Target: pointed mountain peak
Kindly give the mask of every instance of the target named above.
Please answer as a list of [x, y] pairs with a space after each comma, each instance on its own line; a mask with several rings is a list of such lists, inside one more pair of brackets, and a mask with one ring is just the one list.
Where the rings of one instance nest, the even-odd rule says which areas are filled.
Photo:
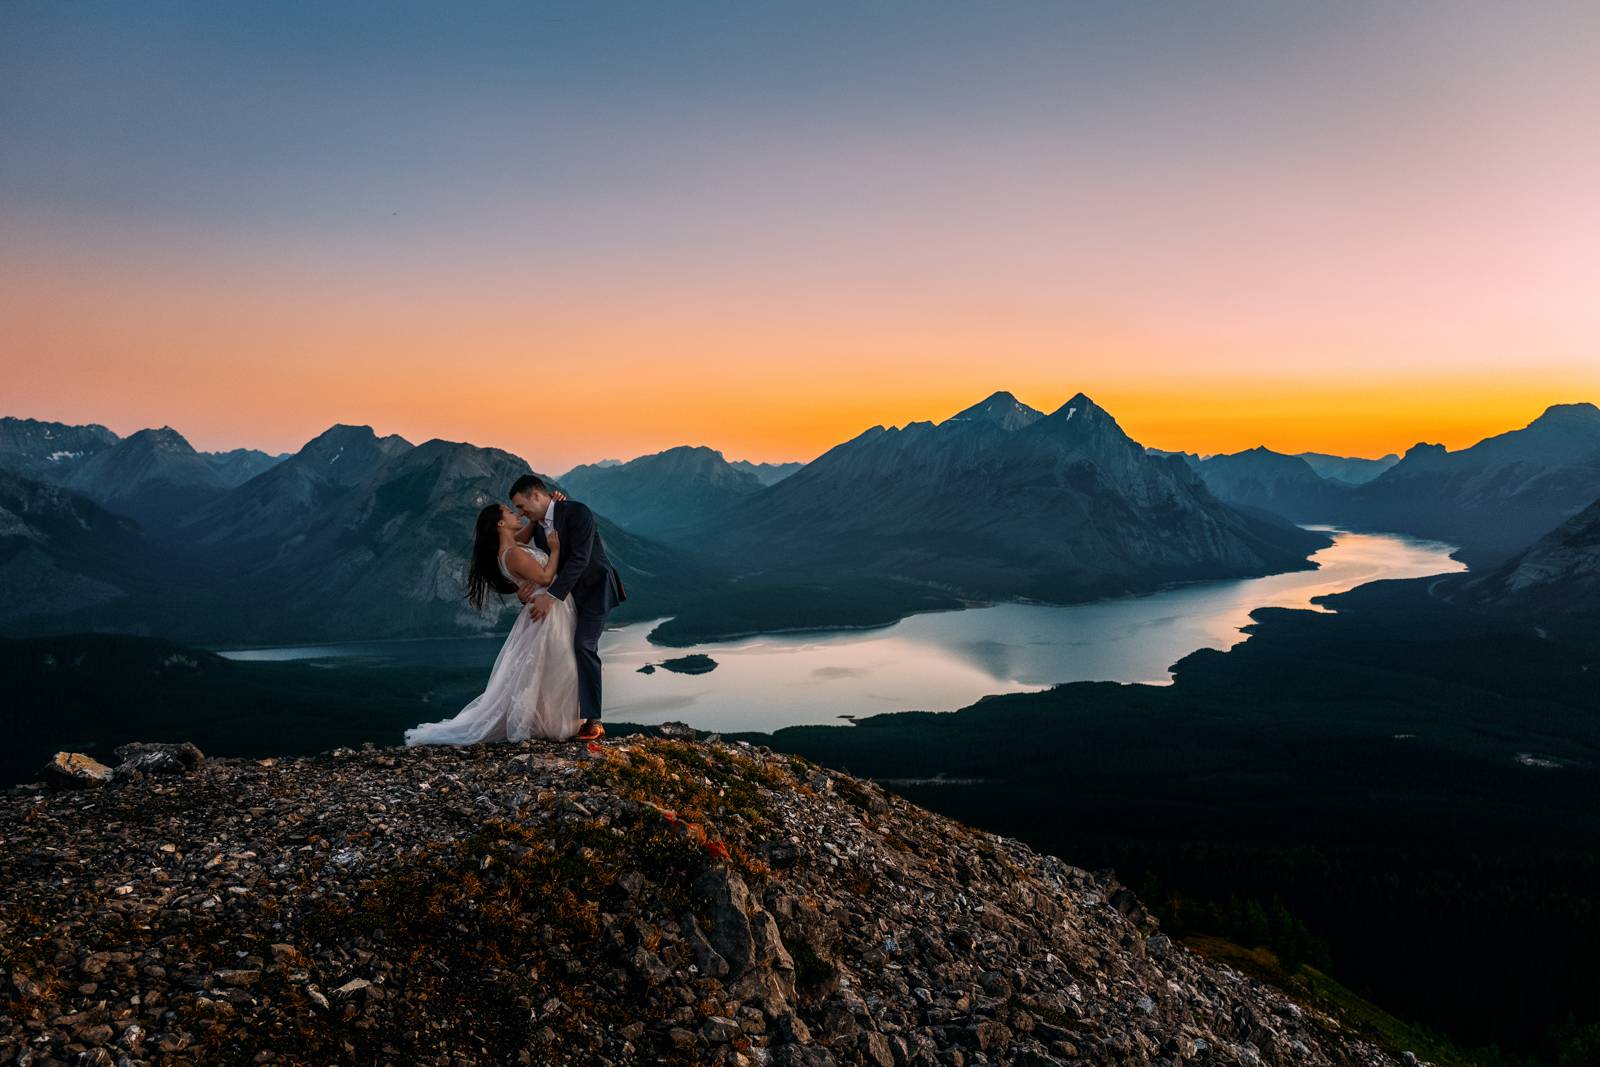
[[963, 410], [940, 425], [955, 423], [988, 423], [1009, 430], [1021, 429], [1044, 417], [1042, 413], [1022, 403], [1009, 391], [998, 391], [975, 405]]
[[294, 469], [312, 471], [315, 478], [349, 485], [369, 475], [386, 461], [414, 449], [410, 443], [397, 435], [379, 437], [371, 427], [336, 424], [309, 441], [290, 460]]
[[1084, 393], [1079, 392], [1048, 416], [1052, 420], [1063, 423], [1069, 423], [1075, 420], [1093, 421], [1093, 416], [1110, 416]]

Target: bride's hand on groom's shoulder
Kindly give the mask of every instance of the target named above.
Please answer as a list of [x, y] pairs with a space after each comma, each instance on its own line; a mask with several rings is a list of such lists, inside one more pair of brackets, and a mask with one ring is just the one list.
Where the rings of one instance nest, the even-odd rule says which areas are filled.
[[550, 494], [553, 500], [560, 501], [565, 501], [570, 498], [561, 490], [557, 489], [552, 491]]

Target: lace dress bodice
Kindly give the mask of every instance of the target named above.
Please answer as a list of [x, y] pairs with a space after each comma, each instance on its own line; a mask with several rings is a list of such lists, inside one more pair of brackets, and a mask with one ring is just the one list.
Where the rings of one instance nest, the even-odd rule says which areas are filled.
[[[542, 567], [547, 563], [549, 558], [548, 554], [532, 545], [524, 545], [518, 544], [501, 553], [498, 562], [503, 575], [515, 585], [521, 585], [521, 580], [509, 571], [506, 560], [509, 554], [516, 551], [524, 551], [533, 556], [537, 564]], [[548, 587], [541, 584], [540, 589]]]

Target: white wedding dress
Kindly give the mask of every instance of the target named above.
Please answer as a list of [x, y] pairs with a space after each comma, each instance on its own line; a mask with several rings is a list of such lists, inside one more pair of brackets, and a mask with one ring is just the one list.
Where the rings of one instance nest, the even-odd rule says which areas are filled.
[[[542, 620], [534, 619], [527, 610], [521, 610], [497, 657], [484, 692], [449, 720], [421, 725], [405, 731], [405, 745], [460, 745], [532, 738], [565, 739], [574, 736], [580, 728], [577, 667], [574, 646], [574, 611], [569, 599], [564, 599]], [[528, 551], [543, 566], [549, 557], [533, 546], [517, 545], [507, 551]], [[502, 572], [512, 581], [503, 553], [499, 561]]]

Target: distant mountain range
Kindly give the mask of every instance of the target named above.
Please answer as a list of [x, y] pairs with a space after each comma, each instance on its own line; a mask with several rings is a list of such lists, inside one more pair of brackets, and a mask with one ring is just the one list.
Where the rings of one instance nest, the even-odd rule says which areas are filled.
[[84, 460], [115, 445], [120, 437], [102, 425], [74, 425], [4, 416], [0, 421], [0, 469], [58, 484], [62, 476], [55, 472], [70, 472]]
[[[72, 489], [4, 472], [0, 485], [0, 587], [8, 595], [0, 626], [15, 634], [92, 630], [150, 633], [212, 643], [249, 643], [482, 632], [503, 626], [514, 600], [483, 616], [471, 612], [461, 596], [474, 514], [530, 467], [504, 451], [439, 440], [415, 446], [397, 436], [379, 437], [368, 427], [336, 426], [232, 489], [172, 430], [145, 431], [103, 448], [67, 477]], [[600, 530], [638, 605], [618, 612], [670, 612], [711, 581], [701, 566], [601, 519]]]
[[1553, 405], [1526, 427], [1493, 436], [1465, 449], [1453, 452], [1438, 444], [1417, 444], [1400, 459], [1350, 459], [1314, 453], [1290, 456], [1259, 447], [1235, 454], [1202, 457], [1193, 453], [1155, 452], [1182, 459], [1197, 471], [1219, 498], [1240, 508], [1265, 510], [1298, 522], [1323, 522], [1355, 528], [1407, 533], [1460, 545], [1457, 556], [1477, 567], [1499, 564], [1600, 497], [1600, 408], [1588, 403]]
[[1576, 514], [1600, 495], [1600, 409], [1589, 403], [1554, 405], [1526, 427], [1491, 437], [1455, 453], [1438, 444], [1419, 444], [1407, 451], [1401, 461], [1372, 481], [1349, 491], [1339, 503], [1338, 521], [1369, 528], [1401, 531], [1460, 544], [1460, 557], [1475, 566], [1503, 561]]
[[795, 461], [780, 463], [755, 463], [745, 460], [738, 460], [730, 463], [735, 469], [753, 474], [763, 485], [770, 486], [796, 473], [806, 465], [804, 463]]
[[[1271, 517], [1248, 515], [1219, 501], [1183, 461], [1152, 456], [1124, 433], [1110, 415], [1081, 393], [1049, 416], [1020, 403], [1010, 393], [999, 393], [939, 423], [917, 422], [902, 428], [874, 427], [761, 493], [746, 492], [686, 534], [740, 575], [737, 587], [714, 607], [726, 621], [747, 618], [751, 601], [768, 597], [822, 612], [837, 604], [837, 625], [857, 621], [853, 589], [865, 584], [881, 602], [895, 585], [910, 602], [931, 592], [952, 600], [1023, 598], [1060, 602], [1146, 590], [1182, 580], [1256, 575], [1309, 566], [1305, 558], [1328, 540]], [[696, 620], [676, 620], [662, 629], [664, 639], [710, 633]]]
[[243, 448], [219, 453], [198, 452], [176, 431], [168, 427], [138, 431], [125, 439], [99, 425], [80, 426], [9, 417], [0, 419], [0, 470], [75, 490], [116, 512], [133, 517], [146, 526], [160, 529], [286, 458]]
[[1359, 485], [1371, 481], [1399, 462], [1400, 456], [1391, 453], [1377, 459], [1344, 457], [1316, 452], [1302, 452], [1297, 457], [1306, 461], [1318, 475], [1327, 479], [1352, 485]]
[[[1111, 415], [1081, 393], [1047, 416], [1002, 391], [938, 423], [873, 428], [805, 465], [731, 462], [713, 448], [686, 446], [632, 460], [577, 466], [556, 483], [592, 506], [634, 596], [617, 618], [675, 616], [656, 632], [663, 644], [782, 629], [885, 624], [908, 613], [1008, 598], [1063, 602], [1148, 590], [1180, 581], [1260, 575], [1301, 567], [1326, 538], [1292, 524], [1314, 522], [1399, 531], [1451, 541], [1479, 568], [1514, 557], [1600, 496], [1600, 410], [1589, 404], [1557, 405], [1529, 425], [1457, 452], [1420, 444], [1397, 462], [1279, 454], [1263, 448], [1207, 457], [1147, 450], [1126, 435]], [[268, 642], [477, 632], [503, 625], [505, 616], [479, 617], [465, 610], [459, 594], [472, 514], [528, 466], [503, 450], [438, 440], [418, 445], [362, 427], [334, 426], [288, 457], [249, 450], [203, 454], [167, 426], [120, 438], [105, 427], [0, 419], [0, 586], [9, 596], [0, 626], [17, 633], [106, 628], [211, 642]], [[1551, 571], [1548, 545], [1523, 561], [1539, 573]]]
[[1347, 483], [1335, 482], [1318, 474], [1308, 460], [1259, 447], [1233, 454], [1216, 455], [1201, 459], [1184, 457], [1220, 499], [1239, 507], [1265, 511], [1299, 522], [1325, 522], [1337, 514]]

